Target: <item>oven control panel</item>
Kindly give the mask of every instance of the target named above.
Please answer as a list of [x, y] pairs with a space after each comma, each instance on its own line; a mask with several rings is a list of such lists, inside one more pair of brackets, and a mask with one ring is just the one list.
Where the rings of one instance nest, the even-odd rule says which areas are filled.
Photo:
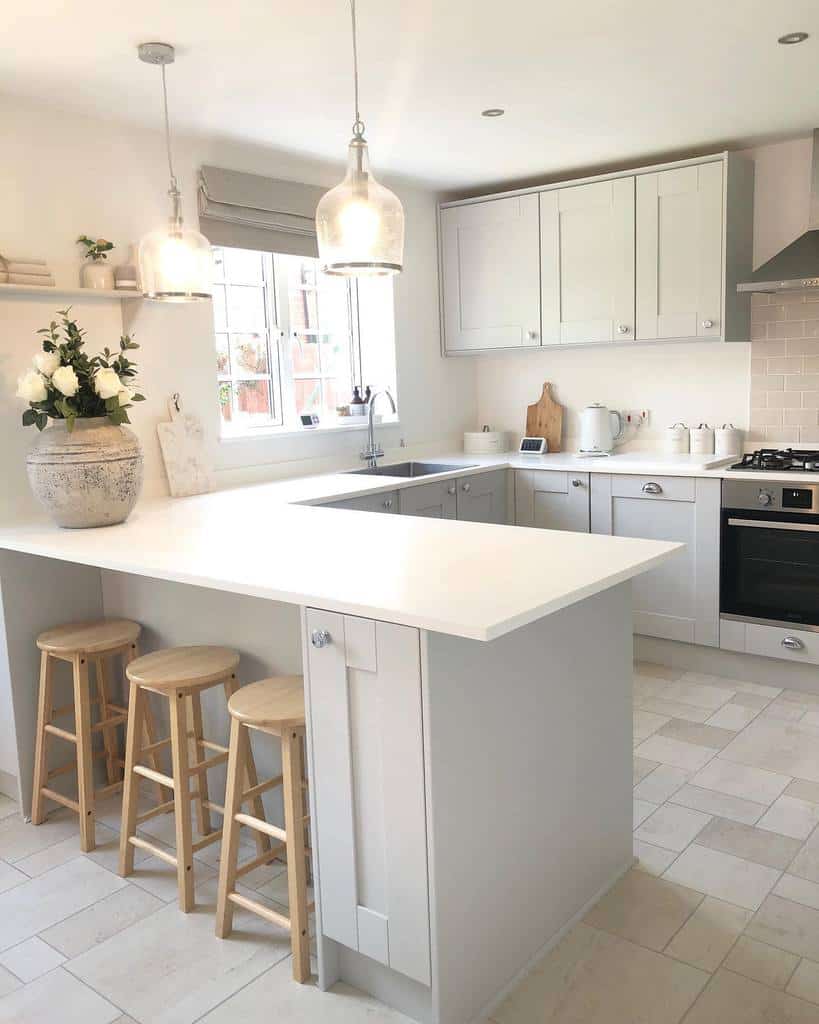
[[722, 491], [722, 508], [761, 509], [771, 512], [784, 512], [810, 514], [819, 514], [819, 484], [810, 484], [799, 486], [787, 486], [781, 483], [757, 483], [753, 481], [724, 479]]
[[806, 511], [812, 511], [813, 507], [814, 495], [812, 487], [800, 487], [796, 488], [786, 487], [782, 489], [782, 508]]

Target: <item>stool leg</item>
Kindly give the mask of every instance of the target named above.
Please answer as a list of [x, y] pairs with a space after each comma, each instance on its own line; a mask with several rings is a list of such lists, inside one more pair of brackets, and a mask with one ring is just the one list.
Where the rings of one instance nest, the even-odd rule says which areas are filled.
[[47, 741], [48, 735], [45, 731], [45, 725], [51, 722], [53, 706], [52, 696], [53, 660], [46, 651], [42, 651], [41, 656], [37, 722], [31, 818], [33, 825], [39, 825], [44, 821], [42, 787], [46, 784], [48, 776], [47, 765]]
[[[199, 692], [192, 692], [188, 699], [191, 724], [190, 743], [190, 756], [198, 763], [206, 758], [206, 749], [201, 742], [203, 737], [203, 724], [201, 704], [201, 698]], [[206, 771], [197, 775], [197, 797], [195, 802], [197, 817], [198, 832], [202, 837], [212, 832], [212, 827], [209, 809], [206, 805], [210, 798]]]
[[216, 935], [221, 938], [229, 937], [232, 929], [234, 906], [227, 896], [234, 891], [239, 846], [240, 828], [234, 817], [241, 810], [243, 793], [241, 782], [242, 768], [246, 761], [246, 749], [249, 745], [248, 732], [237, 719], [231, 717], [231, 727], [222, 842], [220, 859], [216, 919]]
[[310, 977], [310, 960], [306, 888], [306, 870], [304, 840], [304, 808], [300, 761], [300, 734], [292, 729], [283, 732], [281, 737], [287, 862], [289, 914], [291, 925], [291, 944], [293, 956], [293, 978], [298, 982], [304, 982]]
[[83, 852], [89, 852], [95, 849], [94, 795], [93, 776], [93, 759], [88, 671], [88, 660], [84, 654], [76, 654], [73, 659], [73, 674], [75, 721], [77, 768], [78, 780], [81, 848]]
[[[258, 776], [255, 765], [251, 744], [248, 737], [244, 759], [246, 780], [248, 790], [258, 785]], [[254, 830], [258, 855], [272, 848], [271, 838], [265, 834]], [[252, 800], [251, 805], [254, 817], [267, 821], [263, 803], [261, 796], [257, 796]], [[239, 685], [234, 673], [224, 684], [227, 701], [238, 690]]]
[[[102, 729], [105, 753], [107, 780], [110, 786], [118, 781], [115, 760], [117, 753], [117, 746], [114, 726], [108, 726]], [[94, 660], [94, 671], [98, 694], [101, 721], [104, 721], [110, 716], [108, 690], [106, 678], [104, 657], [100, 656]]]
[[194, 903], [190, 778], [187, 739], [186, 703], [184, 691], [175, 691], [170, 696], [170, 717], [176, 836], [176, 850], [179, 904], [181, 910], [186, 913], [193, 909]]
[[[146, 692], [142, 706], [143, 710], [138, 720], [140, 728], [144, 728], [147, 746], [156, 742], [157, 736], [155, 720], [148, 696]], [[139, 645], [135, 642], [129, 648], [124, 659], [125, 668], [132, 661], [140, 656]], [[150, 765], [155, 771], [163, 771], [157, 752], [155, 751], [146, 756]], [[162, 787], [156, 782], [155, 789], [158, 805], [165, 801]]]
[[134, 848], [128, 839], [136, 833], [136, 823], [139, 785], [139, 777], [135, 775], [134, 768], [138, 761], [141, 748], [142, 723], [147, 696], [143, 688], [131, 683], [128, 704], [122, 814], [120, 838], [119, 873], [122, 877], [129, 877], [134, 871]]

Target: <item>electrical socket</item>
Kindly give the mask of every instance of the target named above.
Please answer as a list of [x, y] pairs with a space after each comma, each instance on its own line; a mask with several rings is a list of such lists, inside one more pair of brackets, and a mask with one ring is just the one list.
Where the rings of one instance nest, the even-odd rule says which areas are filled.
[[649, 410], [645, 409], [631, 409], [629, 410], [623, 410], [622, 414], [626, 424], [638, 428], [647, 424], [649, 419]]

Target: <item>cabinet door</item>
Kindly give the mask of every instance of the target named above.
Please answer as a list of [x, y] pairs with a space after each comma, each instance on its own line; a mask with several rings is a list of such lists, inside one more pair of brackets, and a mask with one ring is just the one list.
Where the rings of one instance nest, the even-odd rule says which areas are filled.
[[543, 344], [620, 341], [633, 339], [635, 322], [634, 249], [635, 188], [633, 176], [548, 191], [540, 194], [542, 311]]
[[589, 474], [531, 470], [518, 470], [515, 474], [515, 496], [516, 524], [522, 526], [589, 533], [590, 524]]
[[635, 577], [632, 583], [635, 633], [710, 646], [719, 645], [719, 559], [720, 481], [689, 478], [621, 476], [591, 474], [591, 524], [593, 532], [619, 536], [682, 542], [687, 546], [662, 566]]
[[721, 161], [637, 176], [636, 282], [638, 339], [720, 337], [722, 333], [723, 233], [723, 165]]
[[[322, 934], [428, 986], [430, 982], [430, 945], [419, 633], [418, 629], [312, 609], [307, 609], [308, 655], [306, 688], [311, 735], [313, 796], [316, 815], [313, 839], [318, 855]], [[308, 640], [315, 630], [327, 630], [330, 641], [316, 649]]]
[[457, 519], [457, 482], [454, 478], [449, 480], [417, 485], [403, 489], [400, 493], [399, 505], [401, 514], [425, 517]]
[[540, 322], [539, 251], [539, 219], [537, 194], [528, 194], [440, 210], [443, 308], [446, 350], [450, 352], [539, 345]]
[[325, 507], [340, 508], [354, 510], [397, 514], [398, 510], [398, 495], [396, 491], [390, 491], [350, 498], [328, 503]]
[[457, 484], [457, 520], [490, 523], [507, 523], [507, 481], [508, 473], [505, 469], [458, 479]]

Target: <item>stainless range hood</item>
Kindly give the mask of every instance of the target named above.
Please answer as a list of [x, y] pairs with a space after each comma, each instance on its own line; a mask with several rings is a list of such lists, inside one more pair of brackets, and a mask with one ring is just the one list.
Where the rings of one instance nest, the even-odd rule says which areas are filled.
[[737, 285], [737, 292], [754, 292], [777, 293], [809, 288], [819, 290], [819, 128], [813, 132], [813, 148], [808, 209], [808, 221], [802, 234], [777, 254], [753, 272], [748, 281]]

